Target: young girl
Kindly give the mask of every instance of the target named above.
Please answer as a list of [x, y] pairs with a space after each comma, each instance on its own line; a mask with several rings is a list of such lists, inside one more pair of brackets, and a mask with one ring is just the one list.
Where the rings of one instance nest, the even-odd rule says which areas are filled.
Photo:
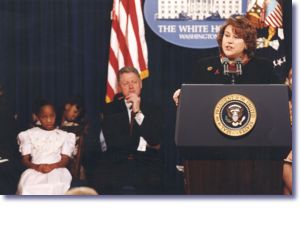
[[29, 129], [23, 132], [19, 133], [18, 137], [19, 149], [22, 154], [22, 163], [29, 168], [22, 173], [19, 183], [17, 194], [26, 195], [62, 195], [69, 189], [72, 178], [70, 172], [64, 167], [66, 167], [73, 152], [75, 147], [75, 135], [61, 130], [57, 129], [55, 124], [56, 116], [54, 106], [49, 102], [45, 101], [41, 103], [37, 112], [37, 117], [41, 124], [40, 126]]

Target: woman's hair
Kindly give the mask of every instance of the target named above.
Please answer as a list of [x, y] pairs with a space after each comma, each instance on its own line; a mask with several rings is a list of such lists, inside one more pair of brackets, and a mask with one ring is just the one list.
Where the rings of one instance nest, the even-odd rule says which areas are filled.
[[74, 105], [77, 109], [79, 112], [79, 114], [77, 118], [75, 119], [78, 121], [82, 119], [85, 115], [85, 108], [83, 100], [81, 96], [73, 96], [64, 103], [64, 107], [68, 104], [70, 104], [72, 106]]
[[40, 114], [41, 110], [43, 107], [49, 105], [47, 106], [52, 106], [54, 110], [55, 111], [56, 111], [55, 107], [53, 103], [47, 100], [43, 99], [39, 99], [35, 101], [33, 108], [33, 113], [38, 116]]
[[218, 45], [221, 52], [223, 55], [222, 45], [222, 41], [224, 34], [225, 29], [228, 25], [232, 25], [233, 31], [238, 37], [243, 39], [247, 47], [244, 51], [244, 52], [249, 58], [253, 57], [256, 49], [256, 44], [257, 34], [256, 29], [250, 22], [246, 17], [238, 15], [239, 16], [232, 16], [227, 19], [222, 27], [221, 27], [219, 32], [217, 38]]

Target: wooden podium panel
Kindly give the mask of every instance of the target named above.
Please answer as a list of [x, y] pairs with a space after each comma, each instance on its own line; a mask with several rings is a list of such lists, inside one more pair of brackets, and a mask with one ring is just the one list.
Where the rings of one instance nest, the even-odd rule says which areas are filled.
[[184, 168], [185, 190], [187, 194], [196, 195], [278, 195], [282, 194], [282, 172], [283, 162], [278, 160], [184, 160]]

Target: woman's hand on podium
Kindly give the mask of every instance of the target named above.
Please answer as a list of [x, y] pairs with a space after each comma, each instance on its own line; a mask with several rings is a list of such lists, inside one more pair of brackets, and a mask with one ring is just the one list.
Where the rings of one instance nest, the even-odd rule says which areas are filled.
[[178, 106], [179, 102], [180, 95], [181, 91], [181, 89], [177, 89], [174, 93], [173, 95], [173, 99], [175, 103], [176, 106]]

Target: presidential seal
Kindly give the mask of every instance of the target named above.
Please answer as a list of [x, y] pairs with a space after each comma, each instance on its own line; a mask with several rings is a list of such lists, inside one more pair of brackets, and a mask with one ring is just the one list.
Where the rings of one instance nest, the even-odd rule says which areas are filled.
[[248, 133], [252, 130], [255, 125], [257, 117], [257, 114], [255, 106], [252, 101], [248, 98], [242, 95], [238, 94], [232, 94], [225, 96], [220, 100], [219, 100], [215, 107], [214, 112], [214, 120], [215, 124], [220, 131], [226, 135], [235, 137], [242, 136]]

